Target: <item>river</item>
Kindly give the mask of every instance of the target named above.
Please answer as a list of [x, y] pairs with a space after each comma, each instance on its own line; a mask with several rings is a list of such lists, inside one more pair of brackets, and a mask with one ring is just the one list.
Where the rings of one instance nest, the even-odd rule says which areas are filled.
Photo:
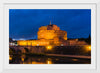
[[46, 57], [42, 56], [44, 57], [36, 56], [22, 55], [13, 55], [9, 57], [9, 64], [91, 64], [91, 59], [84, 59], [76, 58], [62, 57], [54, 57], [52, 56], [53, 57], [48, 56], [50, 57]]

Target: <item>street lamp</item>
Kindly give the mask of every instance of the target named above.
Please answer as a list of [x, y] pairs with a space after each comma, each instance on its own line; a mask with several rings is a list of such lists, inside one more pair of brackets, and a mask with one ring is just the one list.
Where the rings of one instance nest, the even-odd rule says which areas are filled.
[[53, 47], [49, 45], [50, 46], [46, 46], [47, 51], [48, 50], [51, 50]]

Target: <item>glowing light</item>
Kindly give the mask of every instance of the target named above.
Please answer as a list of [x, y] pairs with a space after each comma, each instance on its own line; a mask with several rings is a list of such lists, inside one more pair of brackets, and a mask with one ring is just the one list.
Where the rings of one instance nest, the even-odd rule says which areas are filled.
[[39, 46], [39, 44], [36, 45]]
[[47, 63], [48, 64], [52, 64], [52, 61], [48, 60]]
[[11, 39], [14, 41], [15, 41], [15, 39]]
[[51, 46], [46, 46], [47, 50], [50, 50], [54, 47]]
[[42, 62], [38, 62], [32, 61], [32, 64], [45, 64]]
[[91, 46], [88, 46], [88, 50], [90, 51], [91, 50]]
[[13, 57], [9, 56], [9, 60], [12, 60], [12, 58]]
[[22, 58], [22, 61], [24, 61], [24, 58]]
[[63, 46], [63, 44], [60, 45]]
[[91, 45], [87, 46], [86, 45], [86, 50], [89, 51], [91, 51]]
[[34, 61], [32, 61], [32, 64], [38, 64]]

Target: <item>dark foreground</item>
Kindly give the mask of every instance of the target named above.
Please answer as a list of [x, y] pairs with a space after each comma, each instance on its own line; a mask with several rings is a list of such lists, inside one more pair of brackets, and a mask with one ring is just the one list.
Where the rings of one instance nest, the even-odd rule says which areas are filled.
[[91, 64], [91, 50], [90, 45], [87, 45], [83, 46], [53, 46], [52, 48], [48, 47], [50, 48], [43, 46], [10, 46], [9, 53], [10, 54], [9, 61], [10, 64]]
[[91, 64], [91, 59], [85, 58], [80, 58], [66, 57], [52, 56], [48, 56], [40, 55], [42, 56], [38, 55], [28, 55], [22, 54], [24, 55], [11, 55], [9, 59], [9, 64]]

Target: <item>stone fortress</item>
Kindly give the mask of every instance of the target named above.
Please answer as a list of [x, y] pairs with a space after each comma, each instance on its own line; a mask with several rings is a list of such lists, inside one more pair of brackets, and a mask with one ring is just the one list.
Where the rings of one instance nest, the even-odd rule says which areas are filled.
[[17, 42], [19, 46], [49, 46], [47, 45], [56, 46], [67, 46], [82, 45], [89, 45], [84, 41], [78, 41], [78, 39], [71, 40], [67, 40], [67, 32], [62, 30], [60, 30], [60, 29], [57, 25], [53, 24], [52, 25], [50, 20], [50, 24], [46, 26], [42, 26], [40, 27], [38, 33], [37, 31], [38, 39], [36, 40], [18, 40]]

